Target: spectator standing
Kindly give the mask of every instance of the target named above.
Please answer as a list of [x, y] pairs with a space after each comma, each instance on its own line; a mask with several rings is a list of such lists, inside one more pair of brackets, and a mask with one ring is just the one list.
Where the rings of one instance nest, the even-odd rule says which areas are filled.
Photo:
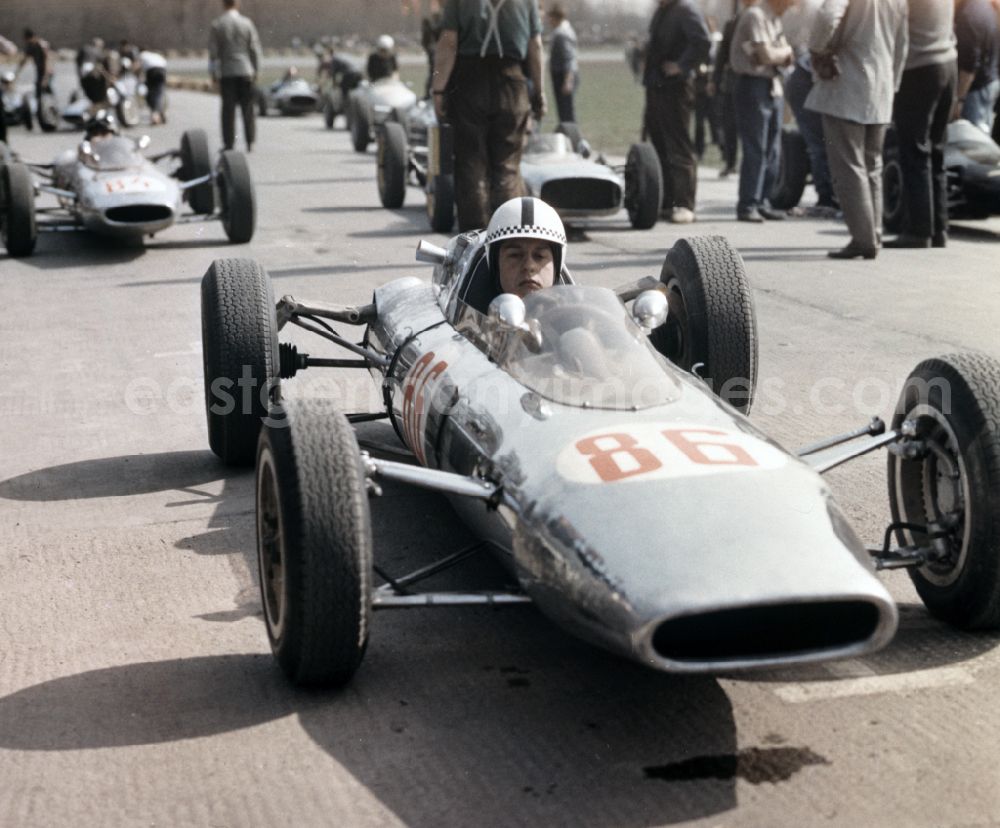
[[[723, 26], [722, 39], [716, 52], [710, 91], [716, 101], [720, 129], [723, 166], [719, 174], [719, 178], [726, 178], [735, 171], [738, 157], [738, 135], [733, 98], [733, 77], [729, 57], [733, 34], [739, 15], [739, 11]], [[746, 6], [755, 0], [742, 0]]]
[[151, 114], [151, 123], [155, 125], [165, 123], [165, 114], [164, 99], [167, 76], [167, 60], [162, 54], [149, 50], [143, 50], [138, 53], [138, 59], [136, 70], [143, 78], [147, 89], [146, 98]]
[[546, 14], [552, 30], [549, 54], [549, 67], [559, 122], [576, 122], [574, 98], [579, 85], [579, 70], [577, 56], [577, 36], [566, 15], [564, 6], [560, 3], [553, 3]]
[[805, 143], [813, 185], [818, 197], [817, 204], [809, 211], [812, 216], [835, 217], [839, 209], [834, 192], [827, 157], [821, 115], [805, 107], [805, 102], [813, 85], [813, 71], [808, 45], [811, 32], [822, 0], [798, 0], [797, 4], [788, 9], [782, 16], [782, 23], [786, 37], [795, 54], [794, 68], [785, 81], [785, 93], [787, 102], [794, 114], [799, 133]]
[[436, 46], [441, 30], [441, 12], [439, 0], [431, 0], [428, 14], [421, 20], [421, 44], [428, 59], [428, 73], [425, 85], [425, 97], [430, 97], [434, 66]]
[[992, 128], [995, 104], [1000, 92], [1000, 76], [998, 72], [998, 58], [1000, 54], [1000, 34], [997, 17], [990, 0], [956, 0], [955, 25], [955, 34], [957, 42], [958, 64], [957, 98], [952, 118], [962, 117], [989, 133]]
[[376, 39], [376, 49], [368, 56], [366, 71], [369, 81], [373, 82], [396, 76], [398, 72], [398, 63], [395, 51], [395, 41], [389, 34], [383, 34]]
[[806, 107], [822, 114], [828, 161], [835, 191], [852, 238], [844, 248], [828, 252], [828, 256], [837, 259], [874, 259], [881, 245], [882, 193], [882, 150], [887, 127], [891, 120], [894, 94], [900, 83], [906, 57], [908, 37], [906, 0], [826, 0], [817, 15], [810, 41], [813, 66], [817, 79], [806, 101]]
[[51, 81], [54, 68], [52, 53], [48, 42], [37, 36], [32, 29], [26, 28], [23, 33], [25, 43], [23, 56], [18, 66], [18, 75], [28, 61], [32, 62], [35, 72], [35, 100], [40, 104], [43, 94], [52, 94]]
[[255, 82], [259, 70], [261, 47], [256, 27], [250, 19], [240, 13], [238, 0], [222, 0], [225, 12], [212, 22], [210, 36], [210, 74], [221, 91], [221, 117], [224, 149], [232, 149], [235, 142], [235, 107], [240, 106], [247, 150], [251, 151], [256, 138], [255, 127]]
[[658, 154], [663, 174], [664, 193], [662, 207], [673, 223], [690, 223], [695, 217], [697, 166], [691, 135], [691, 121], [694, 105], [694, 74], [698, 66], [707, 61], [711, 45], [711, 38], [703, 15], [693, 0], [660, 0], [650, 24], [643, 79], [645, 90], [644, 133], [648, 135]]
[[[463, 231], [485, 227], [495, 207], [524, 193], [519, 167], [530, 114], [541, 120], [546, 108], [542, 77], [541, 23], [537, 0], [445, 0], [442, 15], [442, 31], [437, 44], [432, 92], [437, 116], [442, 121], [446, 115], [454, 130], [455, 194], [459, 228]], [[529, 98], [527, 83], [530, 79], [534, 91]]]
[[784, 219], [784, 213], [771, 208], [768, 198], [779, 171], [781, 143], [780, 138], [783, 113], [783, 89], [780, 68], [793, 62], [793, 52], [785, 39], [779, 17], [795, 0], [762, 0], [743, 10], [735, 27], [730, 53], [730, 62], [734, 75], [734, 104], [743, 157], [740, 170], [739, 192], [736, 212], [738, 220], [752, 222]]
[[956, 49], [953, 34], [954, 0], [909, 0], [908, 32], [909, 44], [905, 70], [894, 103], [893, 114], [899, 153], [904, 224], [902, 232], [897, 238], [885, 241], [884, 247], [910, 248], [945, 247], [947, 239], [947, 177], [944, 165], [944, 148], [947, 125], [953, 106], [957, 78]]

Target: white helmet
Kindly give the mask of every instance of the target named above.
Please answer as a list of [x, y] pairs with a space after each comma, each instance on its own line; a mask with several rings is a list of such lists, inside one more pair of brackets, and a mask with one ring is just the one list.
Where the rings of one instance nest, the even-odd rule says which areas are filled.
[[377, 38], [376, 45], [377, 50], [390, 53], [394, 51], [395, 47], [395, 43], [393, 38], [387, 34], [383, 34]]
[[496, 276], [499, 268], [499, 244], [513, 238], [537, 238], [550, 242], [553, 253], [554, 273], [557, 282], [565, 261], [567, 239], [563, 223], [555, 210], [542, 200], [532, 197], [517, 197], [509, 200], [496, 209], [487, 227], [485, 240], [487, 261], [491, 272]]

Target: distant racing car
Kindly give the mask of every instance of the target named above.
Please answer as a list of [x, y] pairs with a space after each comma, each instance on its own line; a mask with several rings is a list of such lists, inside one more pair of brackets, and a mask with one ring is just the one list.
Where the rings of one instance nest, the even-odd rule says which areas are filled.
[[265, 88], [258, 89], [257, 96], [258, 108], [260, 116], [267, 116], [271, 111], [276, 110], [283, 116], [298, 116], [318, 111], [320, 98], [315, 88], [302, 77], [293, 77], [280, 80]]
[[[591, 151], [575, 123], [561, 123], [555, 133], [533, 134], [525, 148], [520, 166], [521, 174], [529, 193], [554, 207], [563, 219], [570, 223], [615, 215], [624, 207], [634, 229], [648, 229], [654, 226], [659, 216], [663, 190], [662, 175], [657, 154], [650, 143], [633, 143], [623, 165], [610, 165], [602, 157], [591, 159]], [[376, 175], [380, 200], [384, 207], [395, 210], [403, 205], [408, 183], [425, 190], [431, 230], [450, 233], [453, 225], [454, 203], [454, 185], [451, 167], [451, 139], [448, 130], [439, 129], [433, 107], [426, 101], [419, 101], [401, 118], [385, 121], [378, 130], [377, 165]]]
[[347, 119], [353, 147], [357, 152], [366, 152], [369, 144], [376, 140], [378, 127], [389, 122], [396, 122], [405, 125], [410, 111], [417, 102], [417, 96], [407, 84], [392, 77], [373, 82], [363, 81], [350, 93], [347, 106]]
[[[80, 142], [77, 148], [62, 153], [50, 164], [22, 163], [0, 144], [0, 229], [4, 245], [11, 256], [29, 256], [36, 246], [38, 232], [79, 229], [110, 236], [140, 238], [157, 234], [176, 223], [220, 219], [228, 239], [235, 243], [248, 242], [253, 236], [256, 220], [255, 194], [246, 159], [239, 151], [224, 151], [214, 169], [206, 136], [202, 129], [184, 132], [179, 148], [148, 157], [142, 153], [150, 143], [147, 136], [137, 139], [115, 135]], [[57, 205], [36, 207], [36, 193], [54, 196]]]
[[[292, 683], [341, 686], [353, 676], [367, 649], [373, 609], [532, 603], [568, 632], [654, 669], [679, 673], [726, 672], [861, 656], [889, 643], [897, 627], [897, 608], [874, 570], [905, 567], [931, 613], [966, 630], [999, 627], [1000, 618], [1000, 363], [984, 354], [962, 354], [924, 361], [909, 375], [889, 427], [879, 419], [790, 453], [748, 419], [757, 376], [757, 320], [741, 257], [721, 236], [680, 239], [667, 253], [659, 278], [645, 277], [616, 290], [576, 285], [566, 270], [558, 285], [519, 297], [500, 293], [484, 259], [485, 233], [468, 233], [452, 239], [445, 250], [422, 242], [417, 257], [435, 264], [431, 282], [408, 274], [377, 288], [371, 304], [355, 307], [274, 297], [267, 271], [250, 259], [214, 261], [201, 283], [204, 375], [210, 446], [226, 463], [256, 465], [256, 535], [264, 620], [274, 657]], [[373, 549], [368, 498], [380, 494], [380, 481], [396, 481], [446, 494], [483, 542], [410, 573], [394, 572]], [[881, 447], [888, 450], [888, 491], [892, 520], [878, 545], [864, 546], [820, 474]], [[283, 385], [304, 369], [367, 369], [383, 392], [385, 410], [344, 415], [330, 401], [282, 394]], [[421, 582], [484, 549], [492, 550], [518, 585], [503, 592], [422, 590]], [[387, 417], [410, 454], [406, 463], [361, 452], [351, 423]], [[352, 358], [316, 357], [278, 338], [292, 324], [347, 350]], [[241, 407], [222, 391], [238, 387], [259, 390]], [[364, 325], [360, 342], [332, 325]]]

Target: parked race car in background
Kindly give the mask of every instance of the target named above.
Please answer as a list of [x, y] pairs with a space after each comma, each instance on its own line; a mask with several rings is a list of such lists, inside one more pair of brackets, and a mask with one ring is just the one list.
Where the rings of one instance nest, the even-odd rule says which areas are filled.
[[57, 128], [58, 120], [58, 112], [53, 95], [43, 95], [41, 102], [36, 101], [33, 84], [23, 84], [18, 88], [16, 81], [16, 74], [12, 71], [5, 71], [0, 76], [0, 106], [3, 110], [0, 114], [7, 126], [22, 126], [31, 131], [36, 122], [43, 131], [50, 132]]
[[[123, 71], [122, 74], [104, 87], [105, 93], [103, 100], [93, 100], [81, 89], [72, 91], [68, 102], [61, 112], [62, 121], [74, 128], [82, 129], [89, 119], [100, 109], [108, 108], [115, 112], [118, 122], [124, 127], [134, 127], [140, 123], [142, 109], [144, 105], [145, 87], [132, 71]], [[95, 67], [91, 72], [101, 72], [100, 67]]]
[[260, 116], [266, 116], [275, 109], [283, 116], [298, 116], [316, 112], [320, 104], [319, 94], [309, 82], [299, 77], [281, 79], [268, 87], [257, 89], [257, 103]]
[[378, 127], [388, 122], [396, 122], [404, 125], [405, 131], [408, 114], [417, 102], [417, 97], [408, 84], [394, 78], [386, 78], [372, 83], [364, 80], [351, 92], [348, 101], [347, 118], [353, 146], [356, 152], [366, 152], [369, 144], [376, 140]]
[[[9, 255], [18, 257], [31, 255], [36, 245], [38, 232], [80, 229], [105, 235], [136, 238], [155, 235], [176, 223], [220, 219], [228, 239], [234, 243], [247, 243], [253, 236], [256, 219], [255, 195], [246, 158], [234, 150], [222, 152], [214, 169], [207, 139], [203, 130], [189, 130], [182, 135], [180, 148], [148, 157], [142, 153], [149, 145], [148, 135], [136, 140], [130, 137], [108, 136], [92, 142], [85, 140], [47, 164], [22, 163], [16, 159], [7, 147], [0, 143], [0, 235]], [[57, 205], [36, 207], [36, 193], [54, 195]], [[191, 212], [181, 213], [185, 203]]]
[[[981, 219], [1000, 214], [1000, 148], [990, 136], [970, 122], [961, 119], [949, 123], [947, 128], [944, 161], [948, 183], [948, 219]], [[786, 125], [782, 132], [781, 166], [770, 200], [775, 209], [789, 210], [798, 205], [806, 187], [811, 182], [810, 163], [805, 143], [795, 125]], [[887, 233], [901, 233], [905, 225], [905, 206], [902, 193], [903, 177], [895, 131], [891, 128], [886, 135], [883, 154], [883, 226]]]
[[[601, 156], [591, 161], [591, 151], [575, 123], [561, 123], [555, 133], [533, 134], [523, 152], [520, 171], [529, 193], [554, 207], [566, 223], [577, 224], [594, 218], [613, 216], [625, 207], [633, 229], [648, 229], [654, 226], [659, 216], [663, 187], [659, 160], [651, 143], [632, 144], [624, 165], [610, 165]], [[407, 186], [413, 184], [425, 190], [430, 228], [437, 232], [451, 232], [454, 213], [454, 185], [451, 162], [452, 152], [450, 130], [438, 128], [433, 108], [426, 100], [418, 101], [402, 118], [386, 121], [377, 131], [377, 185], [382, 206], [395, 210], [403, 205]]]
[[[947, 174], [949, 220], [981, 219], [1000, 214], [1000, 148], [989, 135], [967, 120], [959, 119], [948, 124], [944, 156], [944, 163]], [[887, 136], [884, 152], [883, 177], [883, 223], [887, 232], [898, 233], [905, 229], [905, 204], [902, 191], [903, 175], [895, 133], [891, 129]]]
[[[497, 293], [480, 233], [460, 234], [443, 249], [422, 241], [417, 258], [435, 264], [431, 282], [408, 275], [376, 288], [372, 304], [354, 308], [284, 297], [275, 304], [268, 273], [252, 259], [216, 260], [201, 282], [204, 377], [210, 448], [227, 463], [256, 466], [257, 549], [265, 624], [274, 656], [292, 683], [342, 686], [356, 672], [367, 647], [373, 609], [531, 603], [570, 633], [659, 671], [692, 673], [781, 666], [859, 656], [888, 644], [897, 628], [897, 610], [875, 569], [906, 567], [929, 611], [961, 629], [1000, 627], [1000, 363], [982, 354], [965, 354], [924, 361], [910, 375], [888, 428], [880, 419], [791, 453], [748, 420], [757, 376], [757, 325], [741, 256], [721, 236], [681, 239], [668, 251], [659, 277], [643, 277], [616, 290], [576, 285], [566, 270], [561, 284], [520, 297]], [[483, 542], [410, 573], [393, 572], [373, 549], [369, 496], [380, 494], [381, 481], [401, 482], [446, 494]], [[865, 548], [820, 474], [881, 447], [888, 450], [888, 494], [893, 520], [878, 544]], [[302, 371], [325, 367], [367, 369], [384, 392], [385, 410], [344, 415], [331, 402], [283, 393], [283, 385]], [[494, 552], [518, 585], [506, 591], [422, 591], [417, 584], [485, 549]], [[386, 417], [410, 454], [408, 463], [361, 451], [351, 423]], [[350, 351], [352, 359], [309, 356], [278, 337], [291, 324]], [[228, 405], [220, 389], [245, 387], [251, 372], [252, 405]], [[365, 326], [359, 342], [333, 325]]]

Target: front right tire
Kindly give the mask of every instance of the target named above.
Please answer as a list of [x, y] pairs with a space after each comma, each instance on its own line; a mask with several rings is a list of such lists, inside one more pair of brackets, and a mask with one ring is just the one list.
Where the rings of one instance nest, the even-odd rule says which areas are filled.
[[695, 372], [707, 382], [715, 394], [744, 414], [749, 414], [755, 391], [758, 368], [758, 343], [755, 310], [749, 283], [742, 257], [723, 236], [702, 236], [678, 240], [667, 253], [660, 277], [662, 288], [667, 293], [669, 312], [666, 323], [652, 332], [649, 339], [657, 351], [683, 369]]
[[227, 465], [252, 466], [256, 453], [258, 436], [272, 400], [278, 397], [279, 354], [275, 305], [271, 281], [263, 267], [253, 259], [215, 259], [204, 275], [201, 287], [201, 303], [204, 386], [209, 442], [212, 451]]
[[373, 560], [372, 530], [365, 478], [356, 437], [346, 418], [327, 400], [306, 399], [285, 402], [283, 418], [263, 428], [257, 453], [256, 496], [257, 545], [262, 601], [267, 632], [274, 657], [289, 680], [299, 686], [336, 687], [346, 684], [358, 668], [366, 650], [370, 625]]

